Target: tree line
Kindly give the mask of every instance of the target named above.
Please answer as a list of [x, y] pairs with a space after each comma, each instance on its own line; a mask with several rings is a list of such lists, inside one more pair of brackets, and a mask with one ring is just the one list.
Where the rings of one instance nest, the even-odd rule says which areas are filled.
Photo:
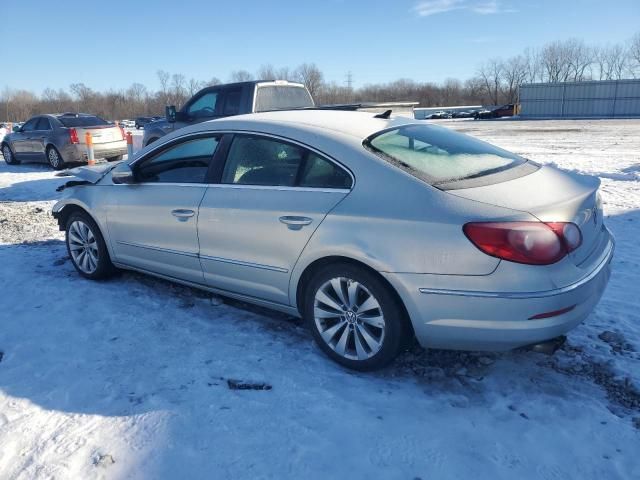
[[[381, 84], [366, 84], [357, 89], [326, 79], [322, 71], [313, 63], [305, 63], [295, 68], [283, 67], [277, 68], [270, 64], [263, 65], [254, 73], [244, 70], [232, 71], [227, 80], [233, 82], [261, 79], [279, 79], [301, 82], [309, 89], [317, 104], [368, 102], [415, 101], [425, 107], [464, 105], [496, 105], [516, 102], [519, 85], [526, 83], [621, 79], [626, 78], [640, 78], [640, 31], [627, 42], [613, 45], [592, 46], [578, 39], [551, 42], [539, 48], [527, 48], [519, 55], [508, 58], [492, 58], [479, 65], [475, 75], [464, 81], [451, 78], [439, 83], [403, 79]], [[71, 84], [68, 90], [47, 88], [39, 95], [27, 90], [5, 88], [0, 95], [0, 121], [22, 121], [36, 114], [59, 112], [90, 112], [108, 119], [121, 119], [147, 115], [163, 115], [165, 105], [173, 104], [179, 107], [195, 93], [204, 87], [222, 83], [218, 76], [207, 80], [188, 79], [185, 75], [161, 70], [156, 72], [160, 88], [154, 91], [139, 83], [133, 83], [129, 88], [99, 92], [82, 83]]]

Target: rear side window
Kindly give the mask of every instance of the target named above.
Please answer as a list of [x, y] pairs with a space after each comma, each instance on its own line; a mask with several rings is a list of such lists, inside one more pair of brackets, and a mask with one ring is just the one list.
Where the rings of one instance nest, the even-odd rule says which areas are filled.
[[227, 116], [236, 115], [240, 113], [241, 90], [231, 90], [226, 92], [223, 111], [223, 115]]
[[341, 167], [315, 153], [300, 146], [273, 139], [246, 135], [237, 135], [234, 139], [228, 154], [221, 181], [227, 184], [273, 186], [349, 189], [352, 183], [350, 175]]
[[98, 116], [89, 115], [85, 116], [60, 116], [56, 118], [61, 122], [63, 126], [68, 128], [85, 127], [102, 126], [111, 125], [106, 121]]
[[457, 181], [477, 178], [507, 170], [527, 162], [524, 158], [466, 135], [430, 125], [408, 125], [379, 132], [365, 140], [364, 146], [396, 166], [434, 186], [440, 186]]
[[348, 173], [341, 168], [327, 160], [319, 156], [314, 153], [310, 153], [304, 165], [300, 179], [299, 186], [303, 187], [330, 188], [346, 189], [350, 188], [352, 183], [351, 178]]
[[188, 141], [172, 146], [150, 159], [143, 162], [136, 170], [137, 179], [142, 182], [161, 183], [204, 183], [211, 162], [219, 141], [217, 137], [208, 137]]
[[50, 123], [48, 119], [44, 117], [41, 117], [38, 121], [37, 125], [36, 126], [36, 130], [50, 130], [51, 128]]
[[302, 87], [279, 85], [266, 85], [257, 87], [255, 103], [255, 112], [313, 107], [314, 103], [308, 91]]

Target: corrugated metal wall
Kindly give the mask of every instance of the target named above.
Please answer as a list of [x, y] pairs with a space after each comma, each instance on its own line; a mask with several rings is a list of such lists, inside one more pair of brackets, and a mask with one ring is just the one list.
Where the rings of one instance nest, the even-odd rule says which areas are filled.
[[524, 118], [587, 118], [640, 117], [640, 79], [632, 80], [619, 80], [526, 84], [520, 87], [519, 98], [521, 108], [520, 115]]

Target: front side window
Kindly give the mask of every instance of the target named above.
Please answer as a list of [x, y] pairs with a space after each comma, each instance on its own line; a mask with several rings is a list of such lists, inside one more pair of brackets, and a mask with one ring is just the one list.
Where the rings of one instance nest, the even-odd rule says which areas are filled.
[[218, 96], [217, 92], [210, 92], [203, 95], [192, 103], [187, 110], [188, 115], [192, 118], [199, 118], [216, 116], [215, 115]]
[[229, 184], [321, 188], [335, 188], [342, 189], [351, 187], [351, 177], [345, 170], [332, 162], [305, 148], [285, 142], [257, 136], [237, 135], [234, 139], [228, 154], [222, 177], [222, 183]]
[[438, 186], [457, 181], [477, 178], [496, 173], [521, 165], [527, 162], [524, 158], [466, 135], [430, 125], [406, 125], [394, 129], [378, 132], [365, 140], [364, 146], [392, 164], [434, 186]]
[[136, 171], [136, 177], [139, 182], [167, 183], [205, 183], [208, 170], [219, 141], [218, 137], [207, 137], [187, 141], [171, 147], [148, 160], [143, 161]]
[[38, 121], [38, 118], [33, 118], [26, 122], [23, 126], [21, 130], [24, 132], [27, 132], [35, 130], [36, 125]]

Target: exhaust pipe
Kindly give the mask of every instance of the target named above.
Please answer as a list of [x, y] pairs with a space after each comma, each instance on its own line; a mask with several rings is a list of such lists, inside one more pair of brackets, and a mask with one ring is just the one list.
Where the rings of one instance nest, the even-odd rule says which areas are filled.
[[540, 343], [529, 345], [524, 349], [547, 355], [553, 355], [557, 350], [563, 346], [566, 341], [566, 336], [562, 335]]

